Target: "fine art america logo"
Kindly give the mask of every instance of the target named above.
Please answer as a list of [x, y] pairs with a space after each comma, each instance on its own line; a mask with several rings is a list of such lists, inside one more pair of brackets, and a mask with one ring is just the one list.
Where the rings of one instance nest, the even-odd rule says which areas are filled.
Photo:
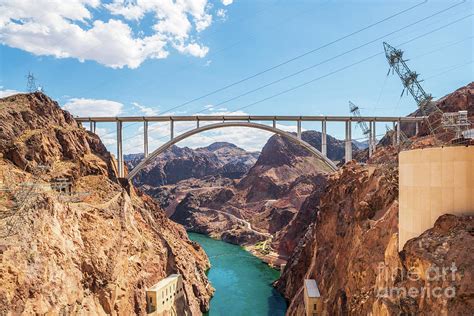
[[[394, 270], [390, 269], [381, 261], [378, 267], [378, 277], [384, 281], [385, 285], [404, 282], [406, 284], [413, 284], [413, 286], [408, 285], [402, 286], [389, 286], [376, 289], [376, 296], [380, 298], [401, 298], [408, 297], [415, 298], [419, 297], [434, 298], [454, 298], [456, 294], [456, 288], [448, 283], [456, 281], [456, 276], [457, 268], [454, 262], [449, 266], [443, 266], [431, 265], [425, 272], [416, 267], [411, 267], [407, 270], [403, 270], [398, 268]], [[414, 286], [420, 281], [425, 284], [422, 286]]]

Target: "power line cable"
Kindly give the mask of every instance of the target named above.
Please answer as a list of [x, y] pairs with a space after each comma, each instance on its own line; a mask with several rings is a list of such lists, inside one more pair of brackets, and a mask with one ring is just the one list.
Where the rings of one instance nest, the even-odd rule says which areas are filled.
[[449, 66], [451, 67], [447, 67], [447, 69], [441, 72], [428, 77], [423, 80], [426, 81], [439, 76], [457, 69], [462, 67], [466, 65], [472, 64], [474, 61], [474, 60], [470, 60], [470, 61], [460, 64]]
[[[449, 44], [441, 46], [436, 49], [430, 51], [410, 58], [410, 60], [414, 60], [418, 58], [426, 56], [442, 50], [453, 46], [461, 43], [465, 41], [473, 38], [474, 36], [469, 36], [469, 37], [458, 40], [454, 42], [450, 42]], [[388, 77], [389, 76], [385, 76], [384, 82], [381, 89], [380, 93], [377, 99], [376, 105], [373, 107], [360, 107], [360, 109], [373, 110], [382, 110], [393, 109], [393, 107], [379, 107], [380, 102]], [[428, 81], [428, 78], [425, 78], [424, 81]], [[468, 63], [464, 63], [466, 64], [461, 64], [463, 65], [470, 64]]]
[[[284, 90], [280, 92], [246, 105], [233, 110], [231, 114], [235, 112], [249, 107], [263, 102], [276, 97], [282, 95], [300, 88], [322, 79], [330, 76], [357, 65], [374, 58], [385, 53], [382, 51], [377, 53], [358, 61], [337, 69], [324, 75], [318, 77], [288, 89]], [[474, 15], [474, 14], [470, 14], [446, 24], [417, 36], [397, 45], [400, 46], [405, 45], [426, 36], [448, 27], [452, 25], [470, 17]], [[129, 138], [135, 137], [141, 134], [137, 134]], [[157, 139], [165, 138], [169, 136], [165, 136]], [[178, 131], [179, 133], [183, 131]]]
[[430, 15], [422, 19], [416, 21], [389, 33], [385, 34], [365, 43], [332, 57], [302, 69], [258, 87], [221, 102], [214, 105], [219, 106], [235, 100], [268, 87], [285, 80], [317, 67], [331, 61], [355, 51], [378, 41], [420, 23], [445, 12], [455, 7], [460, 4], [456, 4], [447, 8]]
[[[373, 58], [379, 55], [384, 54], [383, 51], [343, 67], [331, 72], [298, 85], [291, 88], [270, 96], [234, 110], [234, 112], [263, 102], [286, 93], [293, 91], [314, 82], [334, 74], [357, 65]], [[405, 42], [398, 45], [399, 46], [405, 45], [418, 39], [428, 35], [457, 23], [474, 15], [473, 13], [468, 15], [449, 23], [430, 31], [415, 37]]]
[[[325, 44], [296, 56], [286, 60], [278, 64], [251, 75], [215, 90], [201, 96], [185, 102], [176, 106], [167, 109], [162, 112], [166, 113], [169, 112], [204, 98], [225, 90], [231, 87], [247, 81], [290, 63], [303, 57], [313, 53], [348, 38], [364, 31], [402, 14], [414, 9], [426, 3], [428, 1], [426, 0], [408, 8], [398, 12], [378, 21], [366, 26], [351, 33], [345, 35]], [[447, 11], [451, 8], [466, 2], [464, 1], [454, 5], [446, 9]], [[102, 135], [104, 136], [113, 134], [116, 132], [112, 132]], [[138, 123], [134, 123], [127, 126], [130, 127]]]
[[[189, 104], [220, 92], [225, 90], [229, 88], [247, 81], [262, 75], [306, 56], [355, 35], [373, 27], [393, 18], [416, 8], [426, 3], [427, 0], [424, 1], [396, 13], [376, 22], [329, 42], [318, 47], [305, 52], [301, 54], [286, 60], [280, 63], [270, 67], [251, 75], [239, 80], [233, 82], [223, 87], [214, 90], [210, 92], [183, 103], [170, 108], [164, 112], [168, 112], [178, 108]], [[465, 0], [457, 4], [453, 6], [453, 7], [461, 4], [465, 2]]]

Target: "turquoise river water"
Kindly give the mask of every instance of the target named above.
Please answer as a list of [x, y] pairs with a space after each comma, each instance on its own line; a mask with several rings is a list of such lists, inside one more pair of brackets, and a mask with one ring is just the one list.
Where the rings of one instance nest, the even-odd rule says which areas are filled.
[[209, 257], [211, 264], [211, 268], [207, 274], [213, 286], [216, 290], [210, 304], [210, 312], [206, 315], [215, 316], [277, 316], [284, 315], [287, 307], [284, 299], [270, 284], [279, 277], [279, 272], [271, 268], [260, 260], [246, 251], [241, 247], [210, 238], [204, 235], [193, 233], [188, 233], [190, 239], [199, 243], [203, 248]]

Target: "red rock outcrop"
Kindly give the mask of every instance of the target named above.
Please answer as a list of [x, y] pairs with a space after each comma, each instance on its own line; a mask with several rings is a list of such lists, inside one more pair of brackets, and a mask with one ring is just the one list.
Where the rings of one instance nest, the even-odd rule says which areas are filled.
[[[189, 240], [184, 229], [166, 218], [165, 214], [150, 197], [136, 194], [132, 187], [130, 194], [117, 183], [114, 161], [97, 136], [80, 127], [68, 113], [61, 110], [57, 104], [41, 93], [10, 96], [0, 100], [0, 184], [4, 190], [0, 195], [0, 284], [0, 315], [58, 314], [73, 315], [146, 315], [145, 289], [171, 273], [183, 274], [187, 313], [197, 315], [208, 309], [213, 290], [204, 272], [209, 268], [208, 259], [200, 246]], [[68, 178], [72, 194], [61, 194], [51, 189], [51, 183], [60, 178]]]
[[385, 255], [385, 260], [379, 268], [376, 285], [376, 290], [379, 297], [372, 307], [374, 314], [380, 314], [387, 313], [393, 315], [470, 315], [474, 309], [474, 254], [474, 216], [456, 216], [447, 214], [439, 217], [432, 228], [426, 231], [418, 237], [408, 241], [401, 253], [397, 252], [396, 245], [388, 244]]

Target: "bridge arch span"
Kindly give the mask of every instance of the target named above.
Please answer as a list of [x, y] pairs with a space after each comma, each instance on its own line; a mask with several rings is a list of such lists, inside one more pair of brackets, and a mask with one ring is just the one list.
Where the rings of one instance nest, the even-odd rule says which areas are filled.
[[127, 176], [127, 180], [131, 180], [135, 176], [148, 164], [155, 158], [169, 148], [182, 140], [199, 133], [210, 130], [227, 127], [245, 127], [254, 128], [271, 132], [279, 135], [303, 147], [318, 158], [324, 165], [328, 167], [328, 170], [335, 171], [337, 170], [337, 166], [328, 158], [315, 148], [308, 143], [302, 140], [290, 133], [274, 127], [258, 123], [248, 122], [224, 122], [220, 123], [211, 124], [196, 128], [173, 138], [152, 152], [149, 156], [145, 158], [136, 166], [131, 170]]

